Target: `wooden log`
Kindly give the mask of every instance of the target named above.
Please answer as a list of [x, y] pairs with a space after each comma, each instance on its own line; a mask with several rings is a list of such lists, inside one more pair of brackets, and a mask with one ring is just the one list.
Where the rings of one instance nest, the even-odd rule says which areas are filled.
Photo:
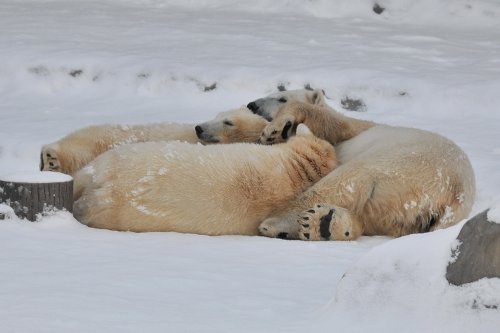
[[42, 171], [43, 172], [16, 174], [0, 177], [0, 203], [6, 204], [12, 208], [17, 216], [21, 218], [25, 218], [31, 221], [36, 221], [38, 215], [48, 211], [57, 210], [66, 210], [72, 213], [73, 203], [73, 180], [71, 176], [56, 172]]

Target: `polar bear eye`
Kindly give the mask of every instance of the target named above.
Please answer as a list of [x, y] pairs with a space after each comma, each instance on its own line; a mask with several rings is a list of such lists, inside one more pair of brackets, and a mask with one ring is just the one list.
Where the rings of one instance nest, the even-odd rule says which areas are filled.
[[224, 125], [229, 126], [234, 126], [234, 125], [231, 121], [227, 120], [224, 120], [223, 123]]
[[286, 103], [287, 101], [288, 100], [284, 97], [282, 97], [278, 99], [278, 102], [282, 103]]

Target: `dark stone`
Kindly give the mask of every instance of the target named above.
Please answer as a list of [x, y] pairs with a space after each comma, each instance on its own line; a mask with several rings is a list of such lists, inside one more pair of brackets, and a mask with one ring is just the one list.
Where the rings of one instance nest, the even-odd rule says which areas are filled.
[[306, 83], [304, 86], [304, 89], [309, 91], [313, 91], [314, 90], [311, 86], [310, 83]]
[[83, 74], [83, 70], [77, 69], [78, 70], [73, 70], [69, 72], [69, 75], [76, 78], [77, 77]]
[[351, 98], [347, 96], [346, 96], [341, 100], [341, 104], [344, 109], [351, 111], [366, 111], [366, 106], [364, 102], [360, 99]]
[[217, 86], [216, 82], [214, 82], [214, 83], [208, 86], [205, 86], [203, 90], [205, 92], [207, 92], [215, 90]]
[[385, 8], [381, 6], [377, 3], [375, 3], [373, 7], [373, 10], [375, 13], [380, 15], [381, 14], [385, 11]]
[[278, 91], [282, 92], [283, 91], [287, 91], [286, 85], [288, 84], [286, 83], [281, 82], [283, 83], [278, 83], [277, 87]]
[[500, 224], [488, 220], [487, 214], [488, 209], [467, 221], [460, 232], [457, 238], [461, 243], [452, 255], [456, 260], [448, 265], [446, 275], [447, 280], [452, 284], [457, 285], [461, 285], [476, 281], [482, 278], [500, 278]]

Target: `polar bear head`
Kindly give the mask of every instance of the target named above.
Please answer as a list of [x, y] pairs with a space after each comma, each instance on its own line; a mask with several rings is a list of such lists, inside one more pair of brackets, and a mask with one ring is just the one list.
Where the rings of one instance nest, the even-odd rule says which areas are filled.
[[267, 96], [248, 103], [247, 107], [254, 113], [263, 117], [269, 121], [272, 121], [280, 108], [289, 102], [297, 101], [317, 105], [327, 105], [325, 99], [325, 92], [321, 89], [316, 89], [312, 90], [306, 89], [302, 89], [298, 90], [280, 91]]
[[203, 142], [207, 144], [220, 143], [249, 142], [257, 142], [263, 129], [269, 122], [260, 116], [252, 113], [247, 107], [243, 106], [241, 108], [219, 113], [213, 120], [195, 125], [196, 136]]

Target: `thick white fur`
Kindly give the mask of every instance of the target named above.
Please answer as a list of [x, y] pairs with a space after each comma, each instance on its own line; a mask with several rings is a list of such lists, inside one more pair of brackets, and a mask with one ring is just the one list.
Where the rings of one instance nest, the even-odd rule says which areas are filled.
[[207, 146], [177, 142], [154, 142], [126, 145], [103, 153], [75, 175], [75, 196], [74, 215], [79, 221], [92, 227], [115, 230], [146, 231], [171, 231], [212, 235], [234, 234], [243, 235], [257, 235], [260, 222], [270, 216], [285, 211], [293, 198], [333, 169], [336, 165], [335, 153], [332, 145], [309, 134], [303, 134], [293, 138], [284, 144], [269, 146], [245, 143]]
[[[144, 125], [102, 125], [86, 127], [78, 130], [53, 143], [42, 146], [40, 169], [44, 170], [61, 172], [72, 175], [99, 155], [108, 150], [126, 144], [144, 142], [177, 140], [192, 143], [210, 143], [255, 142], [262, 129], [268, 123], [265, 119], [252, 113], [245, 107], [220, 113], [214, 120], [201, 124], [204, 130], [203, 135], [196, 136], [195, 124], [163, 123], [156, 123]], [[225, 123], [233, 124], [228, 127]]]
[[[473, 170], [465, 153], [453, 142], [435, 133], [417, 129], [380, 125], [347, 117], [332, 110], [303, 103], [291, 103], [280, 110], [276, 117], [263, 131], [262, 142], [278, 142], [286, 123], [303, 123], [309, 126], [314, 134], [327, 140], [335, 145], [340, 166], [294, 200], [288, 212], [264, 221], [261, 230], [265, 235], [272, 236], [285, 232], [292, 236], [299, 230], [301, 238], [313, 239], [314, 230], [306, 229], [307, 237], [302, 237], [304, 230], [295, 222], [308, 211], [320, 203], [330, 208], [344, 208], [352, 221], [351, 228], [341, 232], [335, 231], [334, 220], [331, 225], [332, 239], [355, 239], [361, 234], [399, 236], [412, 233], [429, 231], [453, 225], [469, 215], [475, 196], [475, 182]], [[321, 215], [307, 214], [307, 229], [320, 223]]]
[[278, 112], [285, 104], [293, 102], [301, 102], [324, 107], [329, 108], [328, 104], [326, 103], [324, 90], [320, 89], [309, 90], [307, 89], [299, 89], [297, 90], [280, 91], [258, 99], [248, 103], [247, 107], [256, 114], [261, 116], [270, 121], [275, 118]]

